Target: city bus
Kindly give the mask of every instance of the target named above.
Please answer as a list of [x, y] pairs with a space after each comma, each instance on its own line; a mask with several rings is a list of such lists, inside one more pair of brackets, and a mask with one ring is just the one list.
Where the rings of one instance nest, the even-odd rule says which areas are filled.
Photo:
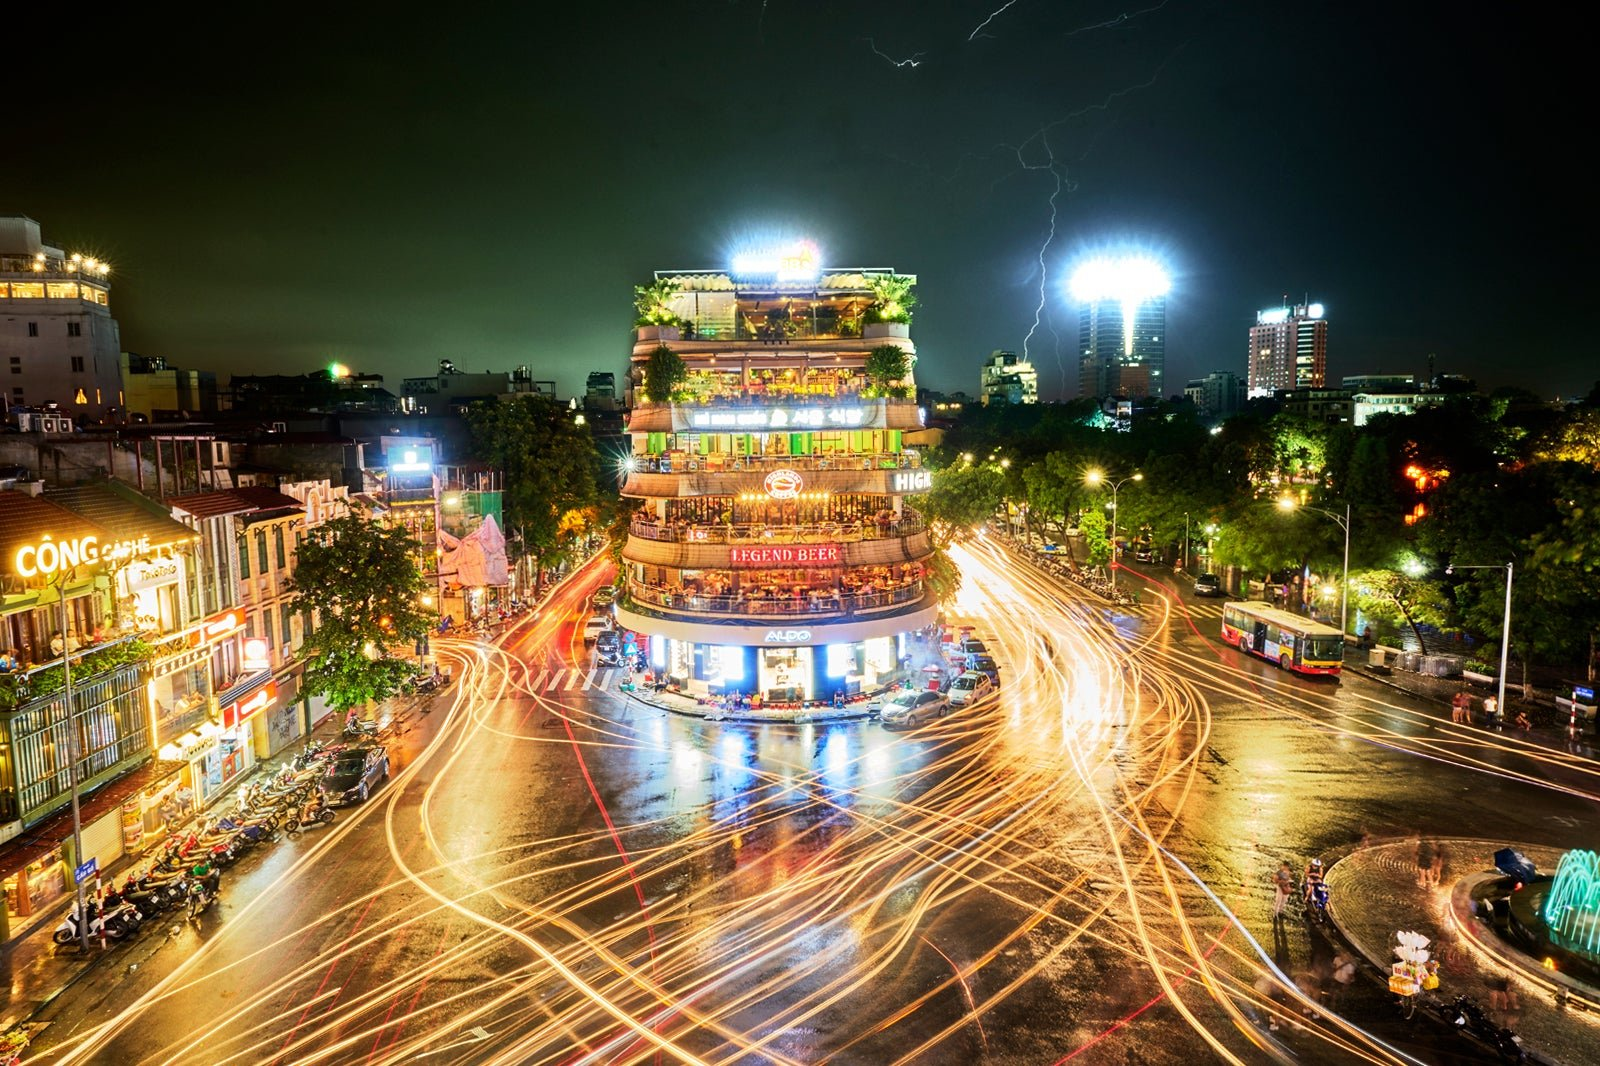
[[1228, 644], [1278, 664], [1282, 669], [1304, 674], [1338, 675], [1340, 671], [1345, 642], [1339, 629], [1300, 617], [1264, 602], [1250, 601], [1227, 603], [1223, 608], [1222, 638]]

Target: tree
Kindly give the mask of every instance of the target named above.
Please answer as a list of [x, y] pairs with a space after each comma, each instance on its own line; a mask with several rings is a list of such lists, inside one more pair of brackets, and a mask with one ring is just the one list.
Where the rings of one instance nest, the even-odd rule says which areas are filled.
[[915, 284], [914, 277], [895, 274], [876, 274], [866, 276], [866, 282], [873, 295], [873, 301], [867, 312], [867, 321], [875, 323], [910, 323], [918, 299], [912, 290]]
[[582, 519], [601, 501], [596, 473], [600, 461], [588, 429], [577, 424], [568, 409], [543, 396], [523, 394], [508, 401], [481, 401], [470, 406], [466, 413], [473, 457], [503, 474], [505, 488], [501, 503], [509, 538], [519, 552], [532, 558], [536, 564], [582, 534], [588, 522]]
[[1448, 599], [1441, 583], [1391, 569], [1373, 569], [1350, 574], [1349, 603], [1365, 615], [1398, 627], [1402, 623], [1411, 629], [1419, 649], [1424, 647], [1420, 626], [1442, 627], [1447, 623]]
[[905, 382], [911, 371], [911, 362], [905, 351], [897, 345], [886, 344], [875, 347], [869, 351], [864, 364], [864, 371], [876, 395], [902, 397], [910, 394]]
[[636, 286], [634, 290], [638, 326], [679, 326], [683, 320], [671, 309], [671, 299], [680, 289], [678, 284], [669, 279], [660, 279], [647, 286]]
[[414, 669], [408, 662], [388, 655], [390, 645], [409, 645], [423, 638], [430, 628], [432, 612], [424, 608], [420, 599], [427, 586], [415, 560], [418, 544], [405, 527], [387, 527], [354, 514], [318, 525], [297, 551], [290, 609], [303, 617], [308, 632], [303, 651], [306, 662], [302, 682], [304, 694], [325, 696], [336, 712], [388, 697], [398, 690]]
[[950, 558], [945, 548], [936, 546], [931, 554], [924, 562], [924, 582], [938, 603], [946, 603], [953, 600], [960, 587], [962, 576], [960, 570]]
[[682, 358], [667, 345], [663, 344], [655, 349], [647, 359], [644, 369], [644, 389], [647, 400], [654, 403], [665, 403], [670, 401], [687, 378], [687, 369]]
[[1085, 512], [1080, 522], [1080, 532], [1084, 542], [1087, 561], [1090, 566], [1103, 567], [1110, 562], [1113, 554], [1109, 533], [1109, 523], [1102, 512], [1096, 509]]
[[983, 465], [959, 464], [933, 473], [932, 488], [919, 504], [922, 510], [936, 525], [936, 539], [947, 540], [987, 521], [1004, 501], [1004, 474], [999, 468]]

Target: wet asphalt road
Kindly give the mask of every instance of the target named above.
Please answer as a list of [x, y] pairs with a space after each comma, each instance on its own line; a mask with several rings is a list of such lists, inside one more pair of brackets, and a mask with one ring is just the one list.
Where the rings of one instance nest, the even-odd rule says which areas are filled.
[[1299, 922], [1273, 927], [1269, 876], [1280, 858], [1332, 857], [1361, 838], [1472, 832], [1538, 843], [1575, 845], [1596, 816], [1591, 768], [1507, 739], [1464, 732], [1393, 690], [1358, 677], [1306, 682], [1216, 645], [1215, 602], [1149, 602], [1131, 617], [1106, 611], [978, 544], [956, 550], [967, 579], [953, 612], [994, 646], [1007, 684], [996, 699], [917, 730], [894, 732], [872, 722], [737, 726], [672, 715], [627, 697], [573, 634], [604, 564], [588, 569], [540, 616], [495, 645], [440, 642], [460, 679], [424, 713], [412, 707], [390, 741], [394, 778], [363, 807], [230, 870], [222, 902], [199, 922], [121, 948], [47, 1009], [35, 1057], [49, 1062], [478, 1062], [1190, 1063], [1196, 1061], [1455, 1061], [1451, 1041], [1395, 1021], [1378, 991], [1359, 987], [1346, 1004], [1351, 1026], [1300, 1017], [1268, 1031], [1256, 982], [1266, 955], [1291, 977], [1313, 970], [1330, 952]]

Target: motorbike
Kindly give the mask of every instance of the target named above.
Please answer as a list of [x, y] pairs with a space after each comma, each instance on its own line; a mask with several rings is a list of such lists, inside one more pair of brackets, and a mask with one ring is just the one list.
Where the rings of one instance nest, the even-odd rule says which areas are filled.
[[[106, 911], [91, 904], [87, 931], [90, 938], [99, 939], [103, 933], [108, 940], [121, 941], [137, 928], [131, 915], [139, 914], [131, 905], [124, 904], [112, 911]], [[70, 944], [80, 939], [80, 916], [78, 907], [75, 902], [51, 936], [57, 945]]]
[[319, 792], [312, 800], [295, 813], [289, 815], [285, 823], [285, 830], [293, 836], [306, 828], [330, 824], [336, 818], [336, 812], [327, 804], [324, 796]]
[[188, 915], [190, 919], [198, 918], [215, 900], [220, 888], [221, 873], [213, 864], [202, 862], [191, 869], [188, 887]]
[[358, 740], [375, 738], [379, 732], [377, 724], [352, 717], [346, 721], [343, 732], [344, 737]]
[[1446, 1022], [1458, 1032], [1476, 1039], [1492, 1047], [1504, 1062], [1521, 1062], [1525, 1058], [1520, 1038], [1510, 1029], [1496, 1024], [1474, 999], [1464, 995], [1458, 997], [1446, 1007], [1444, 1013]]
[[163, 882], [137, 878], [131, 873], [119, 889], [114, 890], [117, 897], [133, 905], [143, 914], [148, 916], [160, 913], [177, 904], [184, 897], [174, 882]]
[[1327, 924], [1328, 920], [1327, 908], [1329, 901], [1329, 891], [1326, 882], [1322, 880], [1318, 880], [1311, 883], [1309, 887], [1309, 894], [1301, 896], [1305, 901], [1305, 913], [1309, 919], [1319, 924]]

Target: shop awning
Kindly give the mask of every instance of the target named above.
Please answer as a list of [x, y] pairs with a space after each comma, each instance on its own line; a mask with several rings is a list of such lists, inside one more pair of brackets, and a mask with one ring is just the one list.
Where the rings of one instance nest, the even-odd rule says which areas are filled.
[[[106, 783], [89, 796], [80, 798], [81, 824], [88, 825], [146, 789], [158, 787], [182, 771], [186, 763], [152, 760], [122, 777]], [[70, 809], [66, 809], [27, 830], [20, 836], [0, 847], [0, 876], [9, 877], [58, 848], [72, 837], [72, 819]]]
[[117, 485], [88, 485], [45, 490], [44, 499], [89, 519], [108, 530], [116, 541], [136, 541], [147, 538], [152, 548], [198, 539], [197, 534], [187, 526], [173, 519], [165, 507], [130, 490]]
[[102, 539], [112, 539], [108, 529], [78, 514], [45, 500], [20, 492], [6, 490], [0, 492], [0, 573], [8, 577], [17, 577], [15, 559], [18, 548], [39, 543], [46, 533], [57, 543], [90, 536]]

